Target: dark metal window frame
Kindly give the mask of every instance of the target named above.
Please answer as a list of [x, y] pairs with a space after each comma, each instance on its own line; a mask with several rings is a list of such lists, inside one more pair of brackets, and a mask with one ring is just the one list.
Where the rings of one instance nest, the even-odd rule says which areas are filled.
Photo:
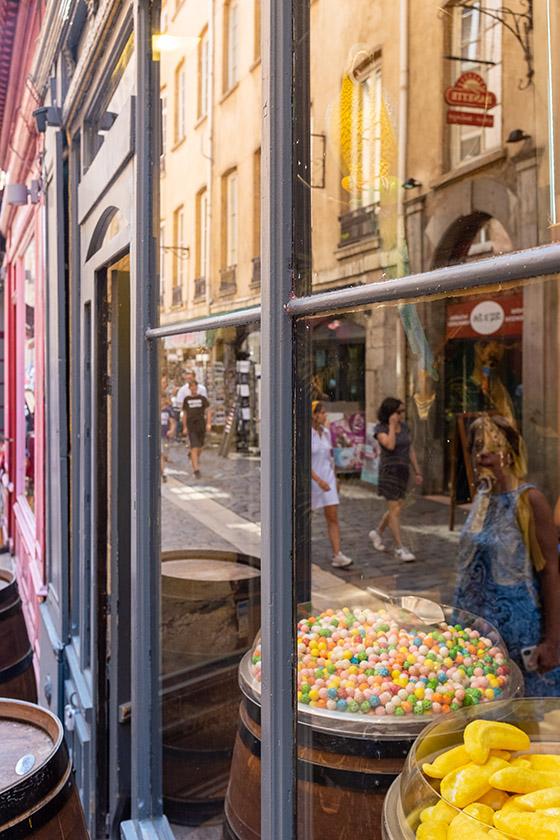
[[262, 146], [262, 306], [164, 327], [156, 327], [159, 289], [152, 269], [156, 264], [151, 228], [154, 217], [152, 156], [154, 138], [145, 126], [155, 126], [158, 87], [151, 74], [150, 15], [147, 4], [137, 4], [135, 24], [138, 48], [137, 90], [151, 90], [151, 97], [138, 109], [137, 122], [139, 186], [136, 199], [139, 210], [138, 247], [132, 268], [137, 277], [152, 277], [152, 283], [138, 284], [132, 304], [136, 341], [132, 359], [134, 431], [132, 490], [133, 495], [132, 596], [136, 607], [133, 617], [132, 710], [134, 765], [132, 784], [133, 818], [120, 826], [123, 839], [172, 838], [162, 811], [161, 784], [160, 704], [158, 696], [159, 594], [158, 524], [159, 516], [157, 339], [207, 329], [261, 322], [262, 344], [262, 415], [261, 466], [264, 477], [261, 490], [262, 544], [261, 566], [263, 663], [261, 782], [262, 840], [291, 840], [295, 835], [295, 731], [296, 709], [294, 695], [294, 567], [292, 554], [293, 488], [292, 460], [285, 455], [292, 450], [294, 437], [292, 400], [286, 397], [292, 393], [296, 326], [299, 320], [332, 310], [355, 309], [367, 305], [441, 296], [456, 290], [539, 277], [560, 271], [560, 245], [552, 245], [394, 280], [313, 295], [292, 296], [294, 235], [292, 211], [294, 200], [292, 122], [294, 15], [296, 7], [294, 0], [262, 0], [263, 141]]

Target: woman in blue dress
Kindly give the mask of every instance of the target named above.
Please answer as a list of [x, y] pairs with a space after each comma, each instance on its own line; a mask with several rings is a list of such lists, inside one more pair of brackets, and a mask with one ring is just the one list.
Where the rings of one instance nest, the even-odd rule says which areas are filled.
[[[541, 492], [522, 480], [527, 471], [524, 444], [520, 434], [508, 420], [498, 415], [484, 415], [472, 424], [469, 434], [469, 443], [480, 488], [475, 497], [472, 508], [461, 534], [454, 605], [483, 617], [496, 626], [505, 642], [510, 656], [523, 671], [526, 696], [560, 696], [560, 581], [557, 533], [550, 508]], [[521, 649], [535, 647], [525, 668], [521, 655]]]

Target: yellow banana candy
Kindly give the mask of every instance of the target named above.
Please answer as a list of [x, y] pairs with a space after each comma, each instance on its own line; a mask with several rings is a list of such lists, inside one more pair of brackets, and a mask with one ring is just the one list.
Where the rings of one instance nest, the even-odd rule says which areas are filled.
[[503, 807], [501, 810], [505, 811], [514, 810], [520, 810], [518, 803], [520, 796], [519, 794], [515, 794], [508, 797], [507, 801], [505, 802]]
[[501, 791], [493, 788], [477, 800], [478, 803], [487, 805], [495, 811], [503, 808], [509, 797], [505, 791]]
[[428, 776], [432, 778], [442, 779], [448, 773], [471, 761], [463, 744], [445, 752], [438, 756], [432, 764], [426, 763], [422, 765], [423, 772]]
[[493, 826], [493, 819], [494, 813], [493, 809], [488, 806], [474, 801], [463, 809], [463, 813], [467, 814], [484, 823], [489, 826]]
[[448, 828], [446, 823], [439, 821], [433, 821], [429, 820], [420, 824], [416, 832], [416, 836], [417, 840], [447, 840]]
[[430, 820], [431, 818], [431, 814], [433, 810], [433, 805], [422, 810], [419, 815], [420, 822], [425, 822]]
[[508, 766], [495, 772], [490, 778], [490, 786], [503, 790], [523, 794], [529, 793], [547, 788], [556, 787], [560, 785], [560, 772], [541, 771], [522, 767], [513, 767]]
[[431, 814], [431, 821], [440, 821], [448, 824], [458, 815], [458, 809], [441, 798], [433, 807]]
[[531, 768], [531, 764], [528, 759], [524, 756], [520, 756], [510, 761], [510, 766]]
[[494, 828], [489, 830], [487, 837], [491, 840], [510, 840], [506, 835]]
[[447, 836], [447, 840], [488, 840], [488, 833], [489, 829], [487, 825], [481, 824], [474, 819], [467, 816], [463, 813], [459, 813], [449, 825]]
[[552, 787], [523, 795], [517, 798], [518, 805], [522, 809], [532, 811], [556, 807], [560, 807], [560, 786], [558, 787]]
[[507, 762], [503, 759], [491, 756], [486, 763], [481, 765], [472, 763], [451, 772], [442, 779], [440, 787], [441, 796], [446, 800], [457, 807], [462, 808], [477, 800], [491, 789], [492, 785], [489, 780], [500, 771], [508, 768]]
[[529, 749], [530, 740], [527, 734], [517, 727], [507, 723], [482, 720], [473, 720], [464, 729], [464, 745], [471, 760], [481, 764], [485, 763], [491, 749], [499, 749], [511, 751], [520, 751]]
[[560, 773], [560, 755], [544, 754], [531, 754], [524, 757], [530, 762], [530, 765], [537, 770], [551, 771]]
[[494, 822], [496, 828], [521, 840], [560, 840], [560, 818], [546, 815], [535, 812], [525, 812], [518, 810], [512, 809], [508, 811], [503, 810], [495, 813]]

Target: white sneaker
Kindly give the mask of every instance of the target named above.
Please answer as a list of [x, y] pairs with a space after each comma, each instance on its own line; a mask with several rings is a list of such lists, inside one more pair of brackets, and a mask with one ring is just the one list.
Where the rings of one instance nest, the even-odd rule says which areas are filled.
[[331, 562], [332, 566], [339, 568], [343, 568], [348, 566], [352, 564], [353, 560], [345, 555], [339, 551], [339, 553], [333, 557]]
[[404, 562], [411, 562], [415, 560], [415, 555], [411, 552], [404, 546], [401, 546], [395, 549], [395, 556], [402, 560]]
[[369, 532], [369, 537], [371, 540], [375, 549], [378, 551], [384, 551], [385, 547], [383, 543], [382, 538], [378, 531], [375, 529]]

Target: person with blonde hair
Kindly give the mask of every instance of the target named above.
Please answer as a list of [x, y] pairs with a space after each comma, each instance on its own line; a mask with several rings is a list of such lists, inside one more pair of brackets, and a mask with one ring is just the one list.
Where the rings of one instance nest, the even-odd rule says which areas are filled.
[[[523, 480], [527, 472], [526, 450], [521, 435], [511, 421], [502, 416], [485, 414], [473, 422], [469, 430], [468, 443], [479, 488], [460, 538], [459, 557], [454, 605], [485, 618], [496, 626], [503, 638], [510, 656], [523, 671], [526, 696], [560, 696], [560, 581], [557, 534], [550, 508], [543, 494], [532, 485]], [[532, 653], [521, 654], [528, 647]]]
[[339, 497], [338, 492], [338, 482], [335, 475], [330, 434], [326, 426], [326, 410], [324, 404], [315, 400], [312, 404], [312, 435], [311, 444], [312, 466], [311, 472], [312, 482], [311, 504], [312, 510], [323, 508], [333, 555], [331, 562], [334, 567], [343, 568], [350, 566], [353, 560], [342, 553], [340, 546], [340, 528], [338, 518]]

